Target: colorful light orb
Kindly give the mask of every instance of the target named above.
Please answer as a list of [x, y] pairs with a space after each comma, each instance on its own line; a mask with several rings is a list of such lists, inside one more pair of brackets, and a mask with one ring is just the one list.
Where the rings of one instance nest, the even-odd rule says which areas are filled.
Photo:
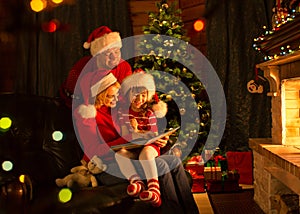
[[53, 140], [57, 141], [61, 141], [63, 138], [63, 133], [60, 131], [54, 131], [52, 134], [52, 136]]
[[35, 12], [40, 12], [47, 7], [47, 1], [45, 0], [31, 0], [30, 5], [31, 9]]
[[21, 183], [25, 183], [25, 175], [23, 174], [19, 176], [19, 180]]
[[204, 21], [199, 19], [195, 21], [193, 27], [194, 25], [194, 30], [198, 32], [202, 31], [203, 30], [205, 25], [204, 26]]
[[5, 130], [9, 129], [10, 128], [12, 124], [12, 120], [8, 117], [2, 117], [0, 120], [0, 129]]
[[57, 20], [54, 19], [48, 22], [43, 23], [42, 25], [42, 29], [44, 32], [55, 33], [53, 32], [57, 31], [59, 23]]
[[5, 171], [11, 171], [13, 168], [13, 163], [10, 161], [4, 161], [2, 164], [2, 169]]
[[65, 203], [71, 200], [72, 196], [72, 191], [68, 188], [64, 188], [60, 190], [58, 195], [58, 199], [61, 203]]
[[64, 1], [62, 0], [52, 0], [53, 3], [58, 4], [62, 3]]

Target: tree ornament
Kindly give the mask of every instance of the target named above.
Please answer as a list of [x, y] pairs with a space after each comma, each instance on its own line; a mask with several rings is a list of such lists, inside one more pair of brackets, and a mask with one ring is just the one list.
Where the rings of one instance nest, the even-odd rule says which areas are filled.
[[186, 109], [184, 108], [180, 108], [180, 114], [183, 115], [186, 113]]
[[162, 3], [162, 8], [168, 9], [169, 7], [170, 6], [166, 3], [164, 3], [163, 5]]

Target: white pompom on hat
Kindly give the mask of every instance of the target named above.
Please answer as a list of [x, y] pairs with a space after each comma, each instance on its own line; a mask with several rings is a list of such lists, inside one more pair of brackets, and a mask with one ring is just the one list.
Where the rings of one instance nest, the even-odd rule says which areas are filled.
[[90, 49], [90, 52], [92, 56], [94, 56], [110, 48], [117, 47], [117, 48], [121, 48], [122, 47], [122, 43], [121, 38], [119, 32], [112, 32], [112, 30], [106, 26], [102, 26], [100, 27], [95, 29], [89, 36], [87, 40], [82, 46], [86, 49]]

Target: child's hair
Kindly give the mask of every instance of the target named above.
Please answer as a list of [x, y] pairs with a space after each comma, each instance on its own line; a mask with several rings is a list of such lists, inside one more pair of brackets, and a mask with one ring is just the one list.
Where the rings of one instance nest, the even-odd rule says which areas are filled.
[[102, 106], [103, 105], [105, 105], [105, 99], [107, 95], [107, 89], [114, 86], [115, 87], [120, 88], [120, 84], [117, 82], [115, 82], [115, 83], [109, 86], [108, 88], [101, 92], [97, 95], [96, 96], [95, 103], [94, 105], [96, 109]]

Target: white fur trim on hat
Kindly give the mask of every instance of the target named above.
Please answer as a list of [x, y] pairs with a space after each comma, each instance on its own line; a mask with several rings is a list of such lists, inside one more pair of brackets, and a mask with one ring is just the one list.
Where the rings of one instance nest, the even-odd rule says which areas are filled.
[[83, 105], [83, 104], [79, 106], [78, 111], [79, 115], [81, 115], [81, 117], [86, 119], [91, 118], [95, 118], [96, 116], [96, 109], [94, 105]]
[[95, 39], [96, 40], [91, 41], [90, 45], [84, 43], [84, 48], [85, 46], [87, 47], [86, 49], [90, 48], [91, 55], [94, 56], [110, 48], [116, 47], [121, 48], [122, 46], [121, 38], [119, 32], [110, 32], [112, 33], [104, 34], [104, 35], [100, 37]]
[[166, 116], [168, 110], [167, 105], [165, 102], [160, 100], [157, 104], [153, 104], [152, 109], [154, 112], [157, 118], [161, 118], [165, 117], [165, 114]]
[[99, 81], [92, 86], [91, 87], [91, 97], [95, 97], [98, 94], [103, 91], [116, 82], [117, 82], [117, 80], [115, 76], [111, 73], [109, 73], [109, 74], [105, 76]]

